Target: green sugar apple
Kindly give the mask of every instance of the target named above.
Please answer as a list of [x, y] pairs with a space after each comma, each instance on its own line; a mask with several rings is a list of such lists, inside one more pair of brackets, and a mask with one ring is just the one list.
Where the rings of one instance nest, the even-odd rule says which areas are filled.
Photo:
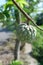
[[31, 40], [34, 40], [36, 36], [36, 31], [35, 27], [31, 26], [33, 25], [28, 25], [24, 23], [20, 24], [19, 24], [16, 30], [16, 34], [19, 40], [23, 42], [27, 42], [28, 43], [33, 41]]

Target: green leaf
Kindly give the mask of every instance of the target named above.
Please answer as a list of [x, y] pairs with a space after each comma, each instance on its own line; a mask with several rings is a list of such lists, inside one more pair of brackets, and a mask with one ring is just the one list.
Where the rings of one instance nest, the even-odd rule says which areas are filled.
[[21, 1], [19, 2], [25, 5], [28, 6], [30, 5], [25, 1]]
[[3, 14], [8, 18], [10, 17], [9, 12], [10, 11], [5, 10], [4, 12], [3, 10]]
[[29, 4], [24, 0], [16, 0], [16, 2], [18, 2], [23, 9], [24, 4], [25, 5], [29, 6]]
[[0, 20], [4, 19], [5, 15], [4, 14], [0, 12]]
[[9, 64], [12, 65], [23, 65], [23, 62], [22, 62], [18, 60], [14, 61], [13, 61]]
[[23, 9], [23, 5], [21, 4], [20, 5]]
[[13, 2], [11, 1], [10, 1], [5, 4], [4, 5], [4, 9], [7, 9], [10, 5], [10, 7], [13, 6]]

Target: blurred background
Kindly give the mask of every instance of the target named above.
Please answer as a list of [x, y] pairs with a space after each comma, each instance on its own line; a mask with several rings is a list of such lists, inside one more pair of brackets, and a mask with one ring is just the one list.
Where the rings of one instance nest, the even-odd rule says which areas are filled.
[[[26, 19], [26, 18], [18, 9], [13, 3], [12, 0], [0, 0], [0, 65], [6, 65], [10, 63], [10, 62], [14, 57], [13, 53], [11, 52], [14, 52], [15, 40], [14, 40], [16, 36], [15, 37], [14, 31], [15, 33], [15, 26], [16, 28], [19, 23], [25, 23], [29, 21]], [[21, 57], [24, 62], [25, 64], [24, 65], [39, 65], [43, 65], [43, 31], [40, 30], [36, 28], [37, 29], [37, 33], [36, 38], [32, 43], [33, 44], [26, 44], [26, 46], [27, 50], [25, 50], [29, 52], [29, 54], [27, 56], [25, 59], [25, 62], [24, 59], [22, 58], [23, 56], [24, 58], [23, 53]], [[31, 16], [31, 18], [35, 20], [37, 22], [35, 22], [39, 27], [43, 29], [43, 0], [16, 0], [16, 1], [20, 6], [27, 14]], [[33, 25], [30, 20], [29, 24]], [[27, 57], [28, 57], [27, 62], [26, 60]], [[28, 63], [26, 64], [26, 63], [26, 62]]]

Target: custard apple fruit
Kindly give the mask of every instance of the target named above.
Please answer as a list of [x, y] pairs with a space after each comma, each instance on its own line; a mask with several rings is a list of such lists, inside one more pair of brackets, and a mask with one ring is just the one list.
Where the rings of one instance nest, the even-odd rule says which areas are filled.
[[16, 34], [19, 40], [23, 42], [29, 42], [27, 43], [32, 42], [32, 40], [34, 40], [36, 36], [36, 30], [34, 26], [25, 24], [24, 22], [23, 24], [19, 24], [16, 30]]

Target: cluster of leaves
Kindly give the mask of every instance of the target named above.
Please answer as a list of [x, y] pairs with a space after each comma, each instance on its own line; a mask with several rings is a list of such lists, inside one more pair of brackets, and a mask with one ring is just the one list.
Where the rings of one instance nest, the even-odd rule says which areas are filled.
[[[11, 18], [14, 20], [15, 18], [15, 10], [17, 9], [18, 10], [14, 4], [13, 4], [12, 0], [6, 0], [6, 4], [4, 4], [4, 5], [0, 7], [0, 11], [5, 15], [6, 19], [6, 21], [4, 20], [6, 24], [8, 17], [9, 19], [9, 23]], [[34, 6], [38, 3], [39, 3], [40, 0], [36, 1], [32, 0], [33, 1], [29, 0], [30, 1], [26, 0], [16, 0], [17, 4], [18, 2], [21, 8], [22, 7], [26, 12], [30, 14], [30, 13], [34, 11]], [[23, 17], [22, 17], [24, 21], [27, 20]], [[27, 4], [27, 2], [28, 2], [28, 3]], [[16, 13], [16, 15], [17, 15], [17, 14]], [[23, 16], [23, 15], [22, 14], [22, 16]], [[3, 22], [3, 21], [2, 20], [2, 22]]]
[[29, 6], [24, 8], [25, 11], [29, 14], [33, 13], [31, 12], [36, 12], [38, 10], [34, 8], [36, 7], [35, 6], [41, 1], [39, 0], [25, 0], [28, 2]]
[[37, 14], [36, 17], [37, 22], [35, 23], [38, 25], [43, 25], [43, 13], [39, 13], [41, 14]]
[[36, 38], [33, 42], [33, 53], [32, 51], [33, 56], [37, 58], [40, 62], [43, 62], [43, 32], [39, 31], [37, 34]]
[[16, 3], [17, 1], [22, 8], [25, 6], [23, 5], [26, 5], [28, 6], [28, 3], [25, 1], [27, 0], [16, 0]]
[[[4, 25], [7, 25], [10, 24], [12, 22], [11, 19], [13, 19], [13, 23], [16, 18], [19, 12], [18, 12], [18, 10], [16, 7], [13, 3], [12, 0], [6, 0], [6, 3], [2, 6], [2, 9], [0, 9], [1, 13], [4, 14], [2, 15], [0, 14], [0, 16], [1, 18], [0, 19], [1, 19], [1, 22], [3, 22]], [[19, 3], [20, 6], [21, 7], [23, 8], [24, 7], [24, 5], [28, 5], [28, 3], [26, 2], [26, 0], [16, 0], [17, 3]], [[3, 21], [3, 15], [5, 16]], [[18, 22], [18, 20], [16, 22]], [[15, 13], [17, 13], [15, 14]], [[0, 8], [1, 8], [1, 7]], [[17, 11], [16, 10], [17, 10]], [[18, 12], [18, 13], [17, 12]], [[18, 19], [18, 18], [17, 18]], [[7, 24], [8, 23], [8, 24]]]

